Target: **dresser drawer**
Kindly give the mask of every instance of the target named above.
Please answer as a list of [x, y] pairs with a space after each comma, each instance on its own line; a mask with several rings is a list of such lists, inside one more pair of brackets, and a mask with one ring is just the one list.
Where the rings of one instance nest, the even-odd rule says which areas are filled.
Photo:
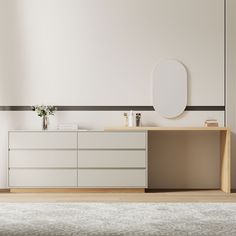
[[10, 169], [9, 172], [9, 187], [76, 187], [77, 185], [77, 170], [67, 169]]
[[9, 148], [12, 149], [76, 149], [77, 147], [77, 132], [57, 132], [46, 131], [42, 132], [9, 132]]
[[146, 147], [146, 132], [79, 132], [78, 135], [78, 148], [81, 149], [117, 149], [121, 148], [128, 149], [145, 149]]
[[144, 150], [79, 150], [78, 153], [78, 167], [81, 168], [85, 168], [89, 167], [96, 168], [103, 168], [101, 167], [107, 168], [111, 167], [118, 168], [145, 168], [146, 166], [146, 151]]
[[110, 187], [114, 188], [123, 187], [142, 187], [142, 188], [146, 187], [146, 170], [142, 169], [88, 169], [79, 169], [78, 174], [78, 187]]
[[40, 167], [63, 168], [77, 168], [77, 151], [75, 150], [13, 150], [9, 151], [9, 167], [12, 168], [21, 168]]

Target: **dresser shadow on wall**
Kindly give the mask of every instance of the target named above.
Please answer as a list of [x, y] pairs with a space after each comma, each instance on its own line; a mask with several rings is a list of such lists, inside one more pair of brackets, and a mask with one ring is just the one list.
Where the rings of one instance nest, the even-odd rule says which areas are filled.
[[176, 131], [150, 131], [148, 139], [149, 157], [148, 169], [149, 189], [156, 189], [216, 189], [220, 189], [220, 159], [219, 134], [210, 132]]

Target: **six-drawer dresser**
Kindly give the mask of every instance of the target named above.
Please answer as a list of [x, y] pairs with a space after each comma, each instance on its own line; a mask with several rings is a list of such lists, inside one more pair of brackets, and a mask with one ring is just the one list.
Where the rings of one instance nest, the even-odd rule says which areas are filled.
[[99, 131], [9, 131], [9, 147], [8, 170], [8, 182], [9, 188], [131, 188], [142, 189], [147, 188], [147, 131], [133, 132], [121, 132], [113, 131], [109, 132]]

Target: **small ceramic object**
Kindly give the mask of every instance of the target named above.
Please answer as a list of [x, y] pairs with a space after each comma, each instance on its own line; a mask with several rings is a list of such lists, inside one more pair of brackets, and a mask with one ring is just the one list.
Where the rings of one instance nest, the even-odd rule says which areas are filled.
[[136, 127], [141, 127], [141, 113], [136, 113]]
[[131, 110], [128, 115], [128, 127], [133, 127], [134, 125], [134, 114], [132, 110]]

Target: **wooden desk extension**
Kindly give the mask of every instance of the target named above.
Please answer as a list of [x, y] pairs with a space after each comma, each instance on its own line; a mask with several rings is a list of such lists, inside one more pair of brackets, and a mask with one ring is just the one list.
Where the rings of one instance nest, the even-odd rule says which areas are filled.
[[231, 155], [230, 150], [231, 136], [231, 132], [229, 128], [223, 127], [111, 127], [104, 130], [121, 131], [139, 131], [143, 130], [148, 131], [189, 131], [203, 132], [205, 131], [220, 132], [220, 178], [221, 182], [220, 187], [222, 191], [226, 193], [230, 193], [231, 191], [231, 176], [230, 172], [231, 168]]

